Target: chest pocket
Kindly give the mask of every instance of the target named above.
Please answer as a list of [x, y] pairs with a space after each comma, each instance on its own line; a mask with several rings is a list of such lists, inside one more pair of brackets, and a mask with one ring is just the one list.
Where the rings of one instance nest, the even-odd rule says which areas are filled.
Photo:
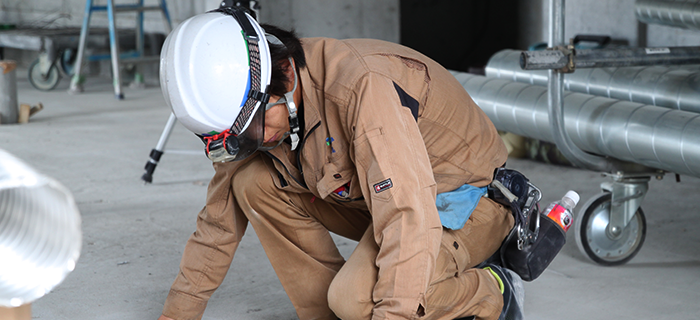
[[367, 205], [364, 198], [362, 194], [361, 188], [359, 186], [357, 176], [353, 175], [352, 179], [348, 182], [340, 186], [330, 193], [328, 197], [330, 199], [335, 203], [345, 207], [353, 208], [357, 209], [368, 210]]
[[366, 210], [367, 206], [365, 202], [356, 172], [356, 168], [347, 151], [347, 143], [344, 141], [336, 140], [331, 137], [326, 137], [325, 145], [328, 156], [327, 160], [318, 176], [319, 178], [317, 184], [319, 194], [330, 202], [348, 207]]
[[336, 203], [344, 205], [356, 202], [362, 202], [364, 207], [362, 193], [359, 187], [356, 172], [355, 165], [348, 152], [348, 143], [346, 139], [342, 138], [340, 133], [330, 130], [326, 132], [324, 137], [320, 137], [316, 140], [323, 143], [323, 149], [318, 150], [325, 158], [323, 165], [315, 174], [317, 183], [316, 187], [320, 196], [325, 199], [327, 198]]

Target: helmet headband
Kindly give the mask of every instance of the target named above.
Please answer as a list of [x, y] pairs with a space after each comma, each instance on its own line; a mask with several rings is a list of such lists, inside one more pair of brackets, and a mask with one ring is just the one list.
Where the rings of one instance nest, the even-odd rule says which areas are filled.
[[245, 130], [248, 126], [256, 109], [261, 105], [265, 105], [269, 100], [270, 96], [261, 90], [261, 67], [259, 41], [266, 41], [264, 35], [259, 35], [249, 20], [243, 7], [237, 7], [223, 6], [217, 9], [212, 12], [220, 12], [233, 17], [241, 27], [243, 36], [248, 50], [249, 66], [249, 85], [250, 89], [247, 94], [241, 110], [231, 127], [230, 130], [234, 135], [238, 135]]

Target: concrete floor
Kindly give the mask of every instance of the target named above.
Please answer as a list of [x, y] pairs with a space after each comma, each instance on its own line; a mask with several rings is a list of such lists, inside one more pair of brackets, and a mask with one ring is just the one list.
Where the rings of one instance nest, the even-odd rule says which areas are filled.
[[[88, 78], [84, 94], [72, 96], [66, 93], [69, 81], [65, 78], [55, 91], [43, 92], [33, 89], [25, 78], [26, 70], [18, 70], [18, 101], [29, 104], [44, 103], [44, 110], [32, 117], [29, 124], [0, 126], [0, 147], [14, 154], [42, 172], [60, 181], [72, 191], [83, 218], [83, 249], [76, 270], [50, 293], [33, 304], [33, 319], [157, 319], [169, 287], [177, 272], [179, 260], [186, 240], [193, 230], [196, 214], [203, 205], [208, 181], [213, 173], [209, 160], [203, 155], [201, 142], [181, 126], [176, 125], [151, 185], [139, 180], [150, 151], [155, 145], [169, 114], [159, 88], [151, 86], [143, 90], [124, 88], [126, 100], [114, 100], [110, 79]], [[573, 229], [568, 234], [568, 243], [546, 272], [538, 280], [526, 284], [526, 314], [528, 319], [697, 319], [700, 312], [700, 248], [699, 179], [683, 176], [681, 183], [676, 183], [672, 174], [650, 182], [650, 190], [643, 205], [648, 225], [646, 241], [638, 255], [628, 264], [617, 267], [602, 267], [591, 262], [580, 253], [575, 243]], [[277, 279], [253, 231], [249, 228], [226, 280], [210, 301], [204, 319], [297, 319], [294, 310]], [[599, 192], [599, 184], [606, 180], [599, 173], [511, 158], [508, 165], [526, 174], [544, 193], [543, 205], [559, 198], [569, 189], [579, 191], [583, 202]], [[335, 237], [344, 255], [350, 255], [355, 242]]]

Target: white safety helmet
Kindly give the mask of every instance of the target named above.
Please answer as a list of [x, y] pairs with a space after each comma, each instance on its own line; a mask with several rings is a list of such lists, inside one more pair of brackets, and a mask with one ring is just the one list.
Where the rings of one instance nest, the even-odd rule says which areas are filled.
[[240, 160], [250, 155], [261, 146], [264, 133], [264, 108], [270, 96], [265, 93], [271, 77], [271, 62], [269, 46], [264, 31], [255, 20], [241, 9], [228, 7], [224, 10], [199, 14], [184, 21], [168, 35], [162, 48], [160, 62], [160, 83], [165, 100], [180, 123], [199, 136], [205, 137], [223, 134], [231, 135], [237, 141], [223, 141], [223, 147], [230, 147], [236, 151], [229, 150], [223, 154], [226, 158], [216, 158], [207, 145], [208, 156], [214, 161]]

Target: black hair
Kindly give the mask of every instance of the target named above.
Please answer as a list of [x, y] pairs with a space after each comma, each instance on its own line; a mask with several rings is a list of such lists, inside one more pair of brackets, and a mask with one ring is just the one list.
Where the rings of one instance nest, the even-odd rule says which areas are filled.
[[299, 39], [294, 30], [284, 30], [275, 26], [266, 24], [260, 24], [266, 33], [273, 35], [279, 39], [285, 46], [276, 45], [268, 42], [270, 49], [272, 68], [271, 81], [267, 91], [269, 95], [282, 96], [288, 91], [286, 84], [295, 80], [288, 77], [285, 72], [284, 63], [288, 61], [288, 57], [292, 57], [296, 66], [297, 72], [301, 69], [306, 67], [306, 62], [303, 48]]

